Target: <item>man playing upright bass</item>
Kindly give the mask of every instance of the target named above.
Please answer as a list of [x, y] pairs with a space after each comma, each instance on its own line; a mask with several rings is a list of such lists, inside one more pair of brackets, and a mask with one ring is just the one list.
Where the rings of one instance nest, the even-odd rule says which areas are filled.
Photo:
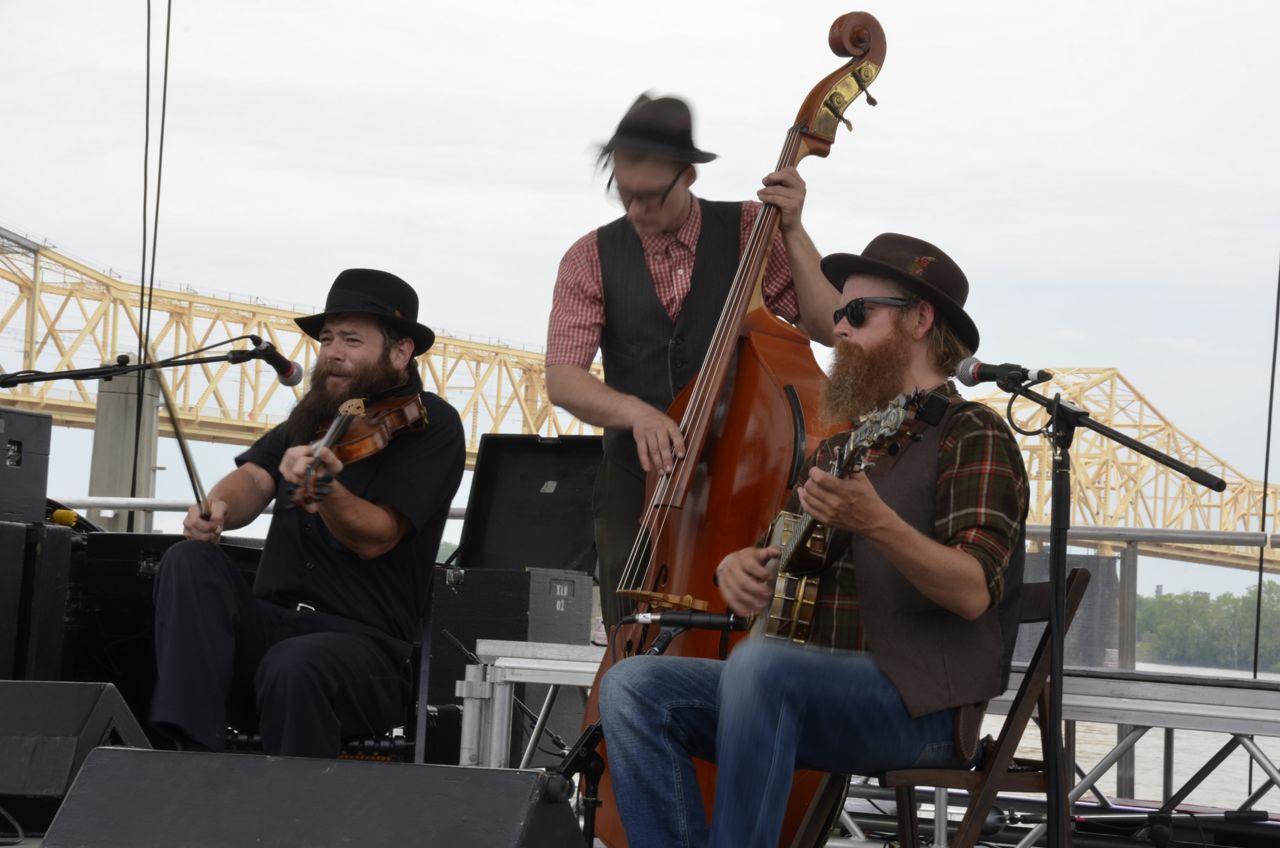
[[[547, 386], [551, 400], [580, 419], [605, 428], [604, 457], [597, 474], [593, 501], [602, 608], [606, 626], [618, 623], [620, 607], [614, 593], [639, 530], [646, 472], [671, 472], [675, 456], [684, 456], [685, 445], [678, 424], [665, 414], [674, 399], [700, 369], [761, 203], [712, 202], [695, 197], [691, 191], [699, 166], [717, 157], [694, 146], [690, 108], [679, 98], [639, 96], [601, 151], [601, 165], [610, 168], [609, 188], [625, 215], [577, 240], [562, 258], [554, 291], [547, 346]], [[837, 297], [820, 273], [818, 253], [800, 221], [806, 186], [793, 166], [766, 176], [758, 198], [781, 210], [781, 226], [770, 251], [762, 292], [769, 308], [824, 344], [833, 342], [828, 317]], [[603, 353], [604, 382], [588, 371], [598, 349]]]

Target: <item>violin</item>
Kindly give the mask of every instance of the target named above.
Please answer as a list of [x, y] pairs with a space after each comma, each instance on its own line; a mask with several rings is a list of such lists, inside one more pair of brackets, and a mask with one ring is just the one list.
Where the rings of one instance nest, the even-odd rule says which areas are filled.
[[[313, 449], [329, 448], [344, 465], [359, 461], [380, 452], [400, 433], [425, 429], [427, 422], [426, 412], [418, 392], [413, 392], [408, 395], [395, 395], [374, 401], [362, 398], [349, 399], [340, 405], [338, 413], [327, 428], [312, 445]], [[304, 482], [295, 488], [292, 494], [292, 502], [296, 505], [308, 505], [322, 500], [327, 491], [320, 490], [330, 478], [319, 473], [323, 465], [316, 459], [308, 468], [304, 476]]]

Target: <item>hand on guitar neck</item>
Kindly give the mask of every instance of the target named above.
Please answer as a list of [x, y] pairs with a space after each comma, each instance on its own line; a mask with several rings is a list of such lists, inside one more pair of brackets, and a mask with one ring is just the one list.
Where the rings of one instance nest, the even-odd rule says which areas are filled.
[[856, 473], [841, 477], [816, 467], [809, 471], [809, 479], [797, 489], [800, 504], [805, 513], [827, 529], [844, 530], [873, 538], [877, 529], [896, 518], [896, 514], [885, 504], [864, 474]]

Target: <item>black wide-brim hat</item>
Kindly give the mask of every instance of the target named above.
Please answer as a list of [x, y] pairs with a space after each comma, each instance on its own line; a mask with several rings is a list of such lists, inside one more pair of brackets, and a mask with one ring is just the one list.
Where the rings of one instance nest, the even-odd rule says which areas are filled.
[[344, 314], [367, 314], [377, 318], [400, 335], [414, 340], [414, 357], [428, 350], [434, 342], [435, 336], [432, 330], [418, 322], [418, 296], [409, 284], [393, 274], [373, 269], [349, 269], [341, 272], [331, 285], [323, 312], [295, 319], [295, 323], [310, 337], [317, 339], [327, 319]]
[[955, 262], [937, 247], [920, 239], [895, 233], [885, 233], [875, 237], [860, 254], [834, 254], [824, 257], [821, 262], [822, 271], [837, 290], [841, 290], [850, 274], [865, 274], [887, 278], [901, 285], [911, 293], [930, 302], [971, 352], [977, 351], [980, 338], [976, 325], [963, 308], [970, 290], [967, 278]]
[[612, 138], [601, 147], [602, 155], [608, 155], [618, 150], [642, 156], [660, 158], [688, 164], [699, 164], [709, 162], [717, 158], [716, 154], [698, 149], [693, 143], [691, 110], [683, 100], [675, 97], [652, 98], [647, 94], [641, 94], [622, 118]]

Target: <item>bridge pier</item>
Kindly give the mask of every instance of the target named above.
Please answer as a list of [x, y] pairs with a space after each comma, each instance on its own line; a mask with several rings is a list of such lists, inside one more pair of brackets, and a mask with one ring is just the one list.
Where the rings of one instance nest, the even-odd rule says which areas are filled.
[[[157, 377], [153, 371], [145, 371], [142, 381], [137, 373], [99, 381], [89, 484], [89, 496], [154, 497], [159, 426]], [[91, 509], [89, 519], [109, 531], [152, 532], [153, 514], [149, 511]], [[136, 427], [138, 388], [141, 381], [143, 402], [140, 428]], [[135, 431], [138, 435], [137, 489], [133, 487]]]

